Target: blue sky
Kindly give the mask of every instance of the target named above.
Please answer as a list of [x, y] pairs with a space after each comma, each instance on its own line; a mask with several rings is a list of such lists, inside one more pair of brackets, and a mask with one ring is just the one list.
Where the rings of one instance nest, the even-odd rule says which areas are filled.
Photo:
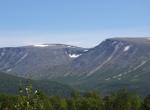
[[85, 47], [90, 47], [94, 46], [98, 44], [103, 40], [107, 38], [114, 37], [150, 37], [150, 0], [0, 0], [0, 47], [9, 46], [16, 46], [32, 44], [47, 43], [63, 43], [75, 45]]

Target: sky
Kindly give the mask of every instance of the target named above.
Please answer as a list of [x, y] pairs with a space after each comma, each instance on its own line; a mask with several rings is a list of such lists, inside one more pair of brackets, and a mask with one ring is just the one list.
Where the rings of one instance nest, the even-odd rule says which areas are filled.
[[50, 43], [57, 43], [74, 45], [84, 47], [92, 47], [97, 45], [105, 39], [115, 37], [150, 37], [150, 0], [0, 0], [0, 47], [17, 46], [37, 44]]

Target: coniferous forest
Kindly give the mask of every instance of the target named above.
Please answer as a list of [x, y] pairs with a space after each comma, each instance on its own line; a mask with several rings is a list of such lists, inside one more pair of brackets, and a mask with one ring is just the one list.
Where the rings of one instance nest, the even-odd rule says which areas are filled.
[[29, 84], [24, 87], [20, 87], [18, 91], [18, 95], [14, 95], [2, 94], [0, 96], [0, 110], [150, 110], [150, 95], [145, 96], [147, 97], [142, 98], [136, 94], [132, 93], [129, 93], [127, 90], [123, 89], [106, 96], [102, 96], [99, 94], [93, 91], [94, 92], [89, 92], [82, 94], [78, 92], [72, 92], [70, 96], [66, 97], [56, 96], [48, 96], [44, 95], [41, 91], [35, 90], [32, 89], [32, 84]]

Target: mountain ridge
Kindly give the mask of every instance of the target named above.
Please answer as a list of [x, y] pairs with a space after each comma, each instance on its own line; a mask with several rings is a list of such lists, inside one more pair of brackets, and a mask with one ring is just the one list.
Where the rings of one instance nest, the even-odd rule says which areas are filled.
[[[150, 89], [145, 90], [142, 85], [145, 83], [148, 83], [150, 75], [150, 65], [149, 67], [150, 61], [150, 38], [111, 38], [105, 40], [98, 45], [93, 48], [88, 49], [77, 47], [65, 45], [58, 44], [54, 46], [48, 46], [48, 44], [44, 44], [30, 47], [28, 51], [30, 55], [26, 60], [24, 54], [21, 58], [25, 60], [19, 61], [19, 66], [16, 68], [14, 68], [14, 73], [12, 73], [6, 69], [7, 73], [23, 77], [31, 77], [34, 79], [52, 80], [62, 82], [83, 90], [97, 89], [102, 91], [109, 92], [108, 88], [115, 90], [121, 87], [126, 87], [131, 89], [140, 91], [142, 88], [142, 94], [150, 90]], [[11, 64], [16, 61], [18, 53], [21, 51], [22, 53], [26, 52], [26, 48], [12, 49], [9, 48], [4, 55], [4, 50], [0, 48], [0, 57], [6, 56], [5, 57], [6, 60], [0, 58], [0, 71], [1, 68]], [[146, 84], [145, 87], [150, 88]], [[15, 50], [15, 54], [11, 54], [14, 52]]]

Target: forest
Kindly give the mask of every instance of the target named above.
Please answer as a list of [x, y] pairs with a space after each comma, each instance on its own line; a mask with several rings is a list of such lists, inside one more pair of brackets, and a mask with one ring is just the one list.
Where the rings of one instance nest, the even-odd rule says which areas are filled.
[[18, 95], [12, 95], [4, 94], [0, 94], [0, 110], [150, 110], [150, 95], [145, 96], [144, 99], [142, 96], [142, 98], [138, 95], [134, 93], [131, 93], [124, 89], [120, 90], [109, 95], [103, 96], [100, 95], [100, 94], [93, 91], [82, 94], [79, 92], [75, 91], [70, 94], [71, 95], [66, 97], [58, 96], [48, 96], [38, 90], [33, 90], [32, 88], [32, 84], [28, 84], [28, 85], [19, 88], [18, 91]]

